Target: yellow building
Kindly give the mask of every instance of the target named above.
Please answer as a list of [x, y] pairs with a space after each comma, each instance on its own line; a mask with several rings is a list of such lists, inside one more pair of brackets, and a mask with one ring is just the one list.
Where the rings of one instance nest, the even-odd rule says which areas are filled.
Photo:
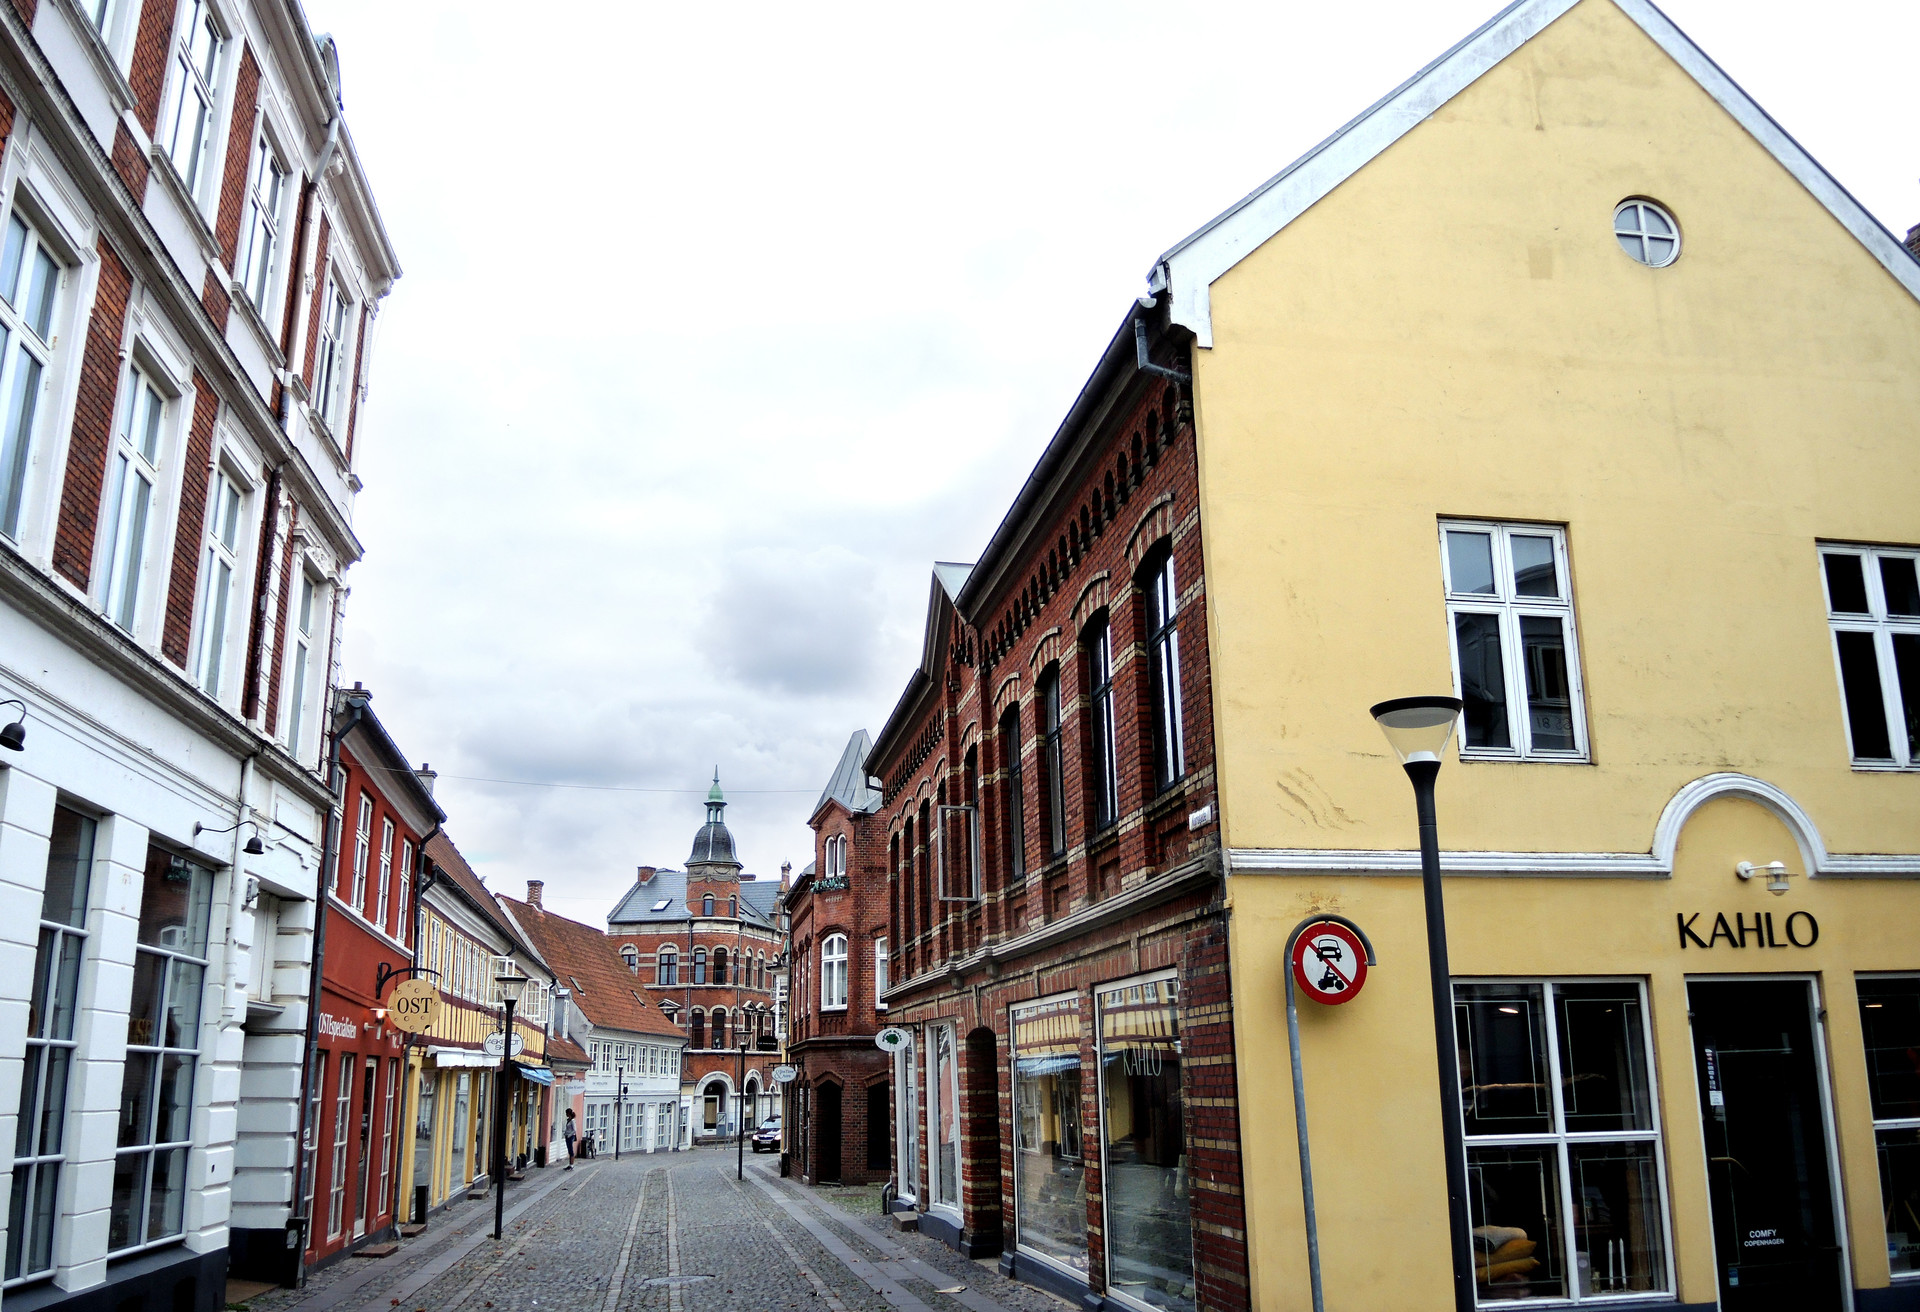
[[1452, 1307], [1442, 1135], [1412, 793], [1367, 708], [1393, 695], [1452, 692], [1468, 704], [1438, 789], [1479, 1301], [1773, 1309], [1920, 1309], [1920, 458], [1920, 263], [1645, 0], [1522, 0], [1262, 189], [1163, 257], [1153, 276], [1162, 314], [1191, 335], [1218, 773], [1229, 904], [1252, 1307], [1307, 1308], [1309, 1277], [1284, 1004], [1286, 935], [1307, 914], [1337, 911], [1368, 931], [1379, 959], [1363, 991], [1343, 1007], [1301, 1003], [1301, 1043], [1328, 1308]]

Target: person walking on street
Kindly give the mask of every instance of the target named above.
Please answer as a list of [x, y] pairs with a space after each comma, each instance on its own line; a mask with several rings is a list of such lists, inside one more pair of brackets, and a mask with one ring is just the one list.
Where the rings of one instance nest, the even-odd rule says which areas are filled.
[[565, 1145], [568, 1153], [569, 1163], [565, 1170], [574, 1170], [578, 1133], [575, 1112], [569, 1107], [565, 1113], [565, 1119], [563, 1133]]

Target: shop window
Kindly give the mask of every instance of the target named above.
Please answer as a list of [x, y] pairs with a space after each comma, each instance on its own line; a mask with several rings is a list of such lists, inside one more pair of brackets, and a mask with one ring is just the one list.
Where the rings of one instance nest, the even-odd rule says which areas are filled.
[[928, 1121], [933, 1137], [931, 1160], [933, 1183], [933, 1205], [959, 1211], [959, 1159], [958, 1067], [952, 1026], [934, 1026], [929, 1056]]
[[1580, 1300], [1669, 1291], [1667, 1226], [1644, 997], [1638, 983], [1499, 982], [1454, 984], [1477, 1297], [1482, 1304], [1519, 1299]]
[[1444, 582], [1457, 692], [1465, 704], [1460, 754], [1469, 759], [1585, 760], [1586, 740], [1564, 530], [1556, 527], [1446, 521], [1441, 527]]
[[1103, 1163], [1106, 1209], [1109, 1290], [1123, 1291], [1133, 1302], [1172, 1312], [1193, 1312], [1195, 1304], [1189, 1193], [1181, 1070], [1179, 982], [1170, 974], [1103, 987], [1098, 994]]
[[82, 961], [87, 935], [85, 926], [96, 822], [63, 806], [55, 808], [40, 914], [37, 956], [29, 1008], [13, 1168], [10, 1229], [6, 1241], [5, 1279], [8, 1284], [50, 1273], [60, 1179], [65, 1161], [65, 1117], [74, 1051]]
[[122, 1252], [177, 1237], [183, 1230], [194, 1090], [214, 879], [211, 870], [158, 848], [150, 848], [144, 877], [109, 1217], [109, 1251]]
[[1920, 765], [1920, 580], [1915, 573], [1920, 557], [1913, 549], [1821, 548], [1821, 558], [1852, 760], [1859, 766], [1909, 768]]
[[1867, 1062], [1869, 1090], [1880, 1172], [1889, 1261], [1894, 1278], [1920, 1277], [1920, 1054], [1920, 977], [1867, 978], [1857, 981]]
[[1084, 1280], [1088, 1271], [1086, 1186], [1081, 1111], [1081, 1002], [1077, 995], [1012, 1008], [1013, 1057], [1014, 1169], [1016, 1244], [1022, 1251], [1063, 1266]]

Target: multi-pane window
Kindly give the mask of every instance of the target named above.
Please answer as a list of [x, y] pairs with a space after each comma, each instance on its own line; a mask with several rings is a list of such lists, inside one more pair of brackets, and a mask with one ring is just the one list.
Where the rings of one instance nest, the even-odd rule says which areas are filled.
[[388, 920], [394, 851], [395, 826], [391, 818], [383, 818], [380, 851], [380, 863], [376, 902], [375, 922], [384, 930], [389, 928]]
[[9, 217], [4, 247], [0, 252], [0, 534], [17, 539], [42, 377], [49, 363], [54, 312], [60, 281], [61, 266], [27, 222], [17, 212]]
[[256, 309], [265, 312], [273, 285], [272, 273], [278, 246], [282, 204], [287, 188], [288, 171], [278, 158], [268, 140], [262, 135], [256, 144], [252, 187], [249, 197], [247, 226], [240, 266], [242, 283], [248, 297]]
[[1118, 787], [1115, 743], [1114, 698], [1110, 626], [1104, 615], [1086, 632], [1085, 645], [1088, 662], [1088, 689], [1091, 709], [1089, 779], [1093, 791], [1094, 829], [1103, 829], [1118, 819]]
[[308, 1104], [303, 1153], [305, 1161], [305, 1179], [304, 1194], [305, 1214], [311, 1218], [316, 1188], [317, 1149], [323, 1093], [325, 1085], [329, 1053], [323, 1050], [316, 1054], [315, 1065], [308, 1088]]
[[403, 945], [409, 944], [411, 937], [411, 916], [409, 912], [409, 901], [411, 874], [414, 861], [414, 849], [411, 840], [402, 839], [396, 901], [396, 939]]
[[388, 1186], [393, 1166], [394, 1137], [396, 1110], [396, 1096], [400, 1074], [399, 1059], [388, 1059], [382, 1120], [383, 1127], [378, 1199], [370, 1210], [375, 1214], [384, 1209], [384, 1201], [389, 1197]]
[[877, 1009], [884, 1010], [888, 1007], [884, 996], [890, 985], [889, 971], [890, 967], [888, 937], [879, 935], [874, 941], [875, 969], [875, 1004]]
[[713, 955], [713, 969], [712, 982], [717, 985], [725, 985], [730, 982], [729, 973], [729, 954], [725, 948], [715, 948]]
[[1185, 774], [1181, 671], [1178, 626], [1178, 593], [1173, 556], [1170, 549], [1152, 571], [1147, 588], [1147, 613], [1150, 707], [1155, 755], [1155, 780], [1157, 789], [1164, 789]]
[[668, 947], [658, 951], [656, 962], [656, 982], [661, 985], [675, 985], [679, 983], [678, 957], [675, 949]]
[[322, 418], [331, 426], [337, 425], [337, 409], [350, 308], [330, 272], [325, 283], [316, 360], [314, 400]]
[[84, 0], [82, 8], [97, 31], [104, 35], [109, 31], [109, 25], [114, 14], [115, 6], [114, 0]]
[[1446, 599], [1457, 690], [1464, 704], [1462, 754], [1471, 757], [1584, 760], [1586, 743], [1564, 530], [1547, 526], [1444, 522], [1441, 529]]
[[707, 983], [707, 950], [703, 948], [697, 948], [694, 953], [693, 966], [693, 977], [690, 982], [697, 985]]
[[1920, 764], [1920, 580], [1915, 577], [1920, 554], [1917, 550], [1822, 546], [1821, 558], [1852, 759], [1861, 765], [1911, 767]]
[[148, 849], [139, 924], [109, 1220], [109, 1251], [126, 1251], [182, 1234], [202, 1001], [205, 988], [213, 879], [212, 871], [158, 848]]
[[1467, 1144], [1468, 1187], [1478, 1296], [1482, 1303], [1517, 1298], [1577, 1300], [1663, 1293], [1671, 1288], [1658, 1120], [1643, 991], [1634, 982], [1491, 982], [1454, 984], [1455, 1021], [1461, 1058], [1461, 1105]]
[[1894, 1276], [1920, 1274], [1920, 1055], [1920, 976], [1859, 978], [1857, 986], [1866, 1051], [1869, 1091], [1881, 1180], [1889, 1262]]
[[690, 1047], [697, 1049], [702, 1049], [706, 1047], [705, 1034], [705, 1015], [701, 1009], [694, 1009], [691, 1014], [689, 1030], [690, 1038]]
[[337, 1071], [334, 1135], [332, 1145], [328, 1221], [328, 1237], [339, 1235], [343, 1229], [349, 1144], [349, 1126], [353, 1079], [358, 1066], [352, 1054], [342, 1054]]
[[203, 571], [205, 590], [201, 605], [200, 640], [196, 670], [200, 685], [208, 695], [217, 699], [221, 693], [227, 646], [229, 618], [235, 578], [239, 570], [239, 534], [244, 496], [236, 483], [223, 468], [214, 472]]
[[823, 878], [834, 879], [846, 875], [846, 837], [839, 835], [827, 837], [824, 844], [824, 852], [825, 856]]
[[86, 934], [85, 924], [95, 831], [94, 821], [64, 807], [55, 808], [40, 916], [38, 945], [28, 1015], [6, 1247], [5, 1280], [7, 1284], [48, 1274], [53, 1269], [52, 1244], [65, 1151], [65, 1118], [75, 1044], [74, 1031]]
[[360, 795], [355, 837], [355, 845], [349, 903], [355, 911], [364, 913], [365, 908], [374, 810], [373, 800], [367, 792]]
[[175, 94], [168, 152], [189, 193], [199, 198], [204, 180], [211, 172], [211, 153], [215, 122], [214, 111], [220, 62], [225, 43], [206, 0], [189, 0], [174, 59]]
[[709, 893], [702, 897], [702, 906], [701, 915], [704, 917], [713, 917], [715, 910], [715, 900], [713, 894]]
[[1066, 850], [1062, 733], [1059, 674], [1057, 666], [1052, 666], [1044, 673], [1039, 685], [1044, 754], [1043, 764], [1048, 807], [1049, 854], [1058, 857]]
[[1024, 788], [1019, 710], [1017, 705], [1008, 708], [1001, 718], [998, 733], [1004, 789], [1004, 815], [1008, 878], [1013, 879], [1023, 878], [1025, 871], [1025, 825]]
[[302, 750], [309, 677], [314, 641], [314, 625], [317, 607], [317, 585], [313, 578], [302, 571], [298, 586], [299, 592], [296, 616], [296, 630], [291, 659], [291, 685], [287, 708], [287, 740], [289, 753], [297, 758]]
[[821, 1004], [823, 1010], [845, 1010], [848, 999], [848, 940], [845, 934], [831, 934], [823, 940], [821, 948]]
[[129, 369], [110, 466], [106, 608], [109, 617], [122, 628], [131, 631], [137, 620], [161, 451], [161, 427], [166, 400], [145, 372], [136, 364]]
[[710, 1014], [712, 1046], [717, 1049], [725, 1049], [728, 1045], [728, 1035], [729, 1013], [725, 1008], [717, 1008]]

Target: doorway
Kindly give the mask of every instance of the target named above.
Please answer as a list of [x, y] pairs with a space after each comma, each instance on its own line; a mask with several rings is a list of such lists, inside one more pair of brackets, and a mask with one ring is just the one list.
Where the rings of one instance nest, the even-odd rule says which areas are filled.
[[1830, 1161], [1824, 1083], [1814, 1024], [1815, 1001], [1810, 980], [1690, 981], [1688, 992], [1708, 1170], [1720, 1304], [1724, 1312], [1838, 1312], [1843, 1306], [1843, 1266]]
[[816, 1121], [816, 1181], [840, 1181], [842, 1172], [841, 1155], [842, 1129], [842, 1090], [839, 1084], [829, 1081], [818, 1085], [818, 1111]]

